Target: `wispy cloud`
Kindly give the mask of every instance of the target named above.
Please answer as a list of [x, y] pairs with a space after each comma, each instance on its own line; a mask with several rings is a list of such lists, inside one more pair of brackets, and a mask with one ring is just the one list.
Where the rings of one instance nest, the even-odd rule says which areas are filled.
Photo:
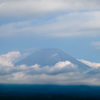
[[[34, 36], [53, 37], [59, 38], [63, 37], [67, 37], [86, 36], [96, 36], [100, 35], [100, 5], [100, 1], [98, 0], [75, 0], [16, 0], [8, 0], [10, 1], [4, 0], [0, 0], [0, 17], [3, 21], [11, 18], [12, 19], [24, 19], [24, 21], [19, 20], [19, 21], [12, 22], [12, 21], [8, 24], [4, 24], [0, 25], [0, 38], [5, 37], [25, 37], [30, 36], [30, 37]], [[44, 20], [43, 21], [43, 17], [45, 17], [48, 19]], [[52, 18], [50, 18], [48, 17], [52, 15], [53, 15]], [[55, 12], [55, 16], [54, 14]]]
[[92, 42], [92, 45], [96, 46], [100, 46], [100, 41], [96, 41], [98, 42]]
[[0, 37], [4, 38], [2, 37], [16, 37], [14, 36], [21, 37], [30, 37], [35, 36], [42, 37], [46, 37], [50, 38], [51, 37], [55, 38], [70, 37], [83, 37], [100, 36], [100, 11], [95, 11], [91, 12], [73, 12], [62, 15], [60, 15], [52, 19], [48, 19], [47, 21], [36, 20], [32, 20], [21, 22], [16, 22], [8, 24], [2, 25], [0, 27], [0, 32], [1, 30]]
[[92, 62], [87, 61], [83, 59], [80, 60], [79, 58], [78, 60], [87, 65], [93, 68], [97, 68], [100, 67], [100, 63]]
[[91, 44], [97, 48], [95, 49], [100, 49], [100, 41], [95, 41], [97, 42], [92, 42]]

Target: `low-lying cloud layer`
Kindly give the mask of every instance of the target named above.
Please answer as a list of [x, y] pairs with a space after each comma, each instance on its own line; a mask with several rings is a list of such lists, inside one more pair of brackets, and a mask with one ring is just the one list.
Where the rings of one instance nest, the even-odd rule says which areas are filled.
[[[15, 52], [9, 52], [8, 54], [2, 55], [0, 57], [0, 83], [6, 83], [23, 84], [52, 84], [69, 85], [100, 85], [100, 77], [99, 79], [100, 73], [100, 67], [96, 68], [92, 68], [86, 72], [79, 72], [78, 67], [80, 66], [75, 65], [68, 61], [63, 62], [59, 62], [53, 66], [45, 66], [41, 68], [38, 64], [36, 64], [32, 66], [21, 65], [19, 66], [14, 66], [12, 63], [13, 60], [18, 57], [22, 57], [21, 56], [20, 52], [16, 51], [17, 52], [13, 51]], [[9, 63], [8, 61], [9, 58]]]

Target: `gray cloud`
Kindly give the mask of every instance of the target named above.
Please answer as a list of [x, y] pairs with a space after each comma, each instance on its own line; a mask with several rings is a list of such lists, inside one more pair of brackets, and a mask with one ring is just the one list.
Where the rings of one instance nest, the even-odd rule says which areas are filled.
[[[8, 0], [0, 0], [0, 17], [3, 22], [6, 18], [6, 20], [10, 18], [16, 20], [16, 18], [20, 19], [19, 22], [12, 22], [8, 24], [4, 24], [0, 25], [0, 38], [5, 37], [12, 37], [19, 36], [19, 37], [35, 36], [52, 37], [59, 38], [64, 37], [87, 36], [96, 36], [100, 35], [100, 1], [98, 0], [56, 0]], [[54, 15], [54, 12], [56, 17], [53, 16], [52, 20], [51, 18], [50, 20], [49, 15]], [[48, 18], [48, 19], [44, 21], [43, 19], [40, 19], [44, 17]], [[27, 19], [27, 21], [20, 21], [23, 19]]]
[[[59, 62], [53, 66], [45, 66], [41, 68], [40, 68], [38, 64], [31, 66], [22, 65], [18, 66], [0, 66], [0, 83], [6, 83], [23, 84], [21, 83], [30, 84], [52, 84], [69, 85], [100, 85], [100, 68], [99, 66], [96, 70], [94, 67], [94, 69], [92, 68], [86, 72], [79, 72], [78, 67], [80, 66], [75, 65], [68, 61], [64, 61], [66, 62]], [[12, 55], [11, 51], [9, 56], [9, 57], [15, 58], [13, 57], [15, 56], [10, 56], [11, 55]], [[7, 54], [5, 54], [6, 57], [9, 53]], [[5, 59], [5, 63], [6, 61], [8, 59]]]
[[99, 10], [100, 8], [100, 1], [98, 0], [83, 0], [85, 1], [81, 0], [16, 0], [18, 1], [14, 0], [0, 0], [0, 15], [2, 15], [2, 17], [9, 17], [7, 16], [11, 17], [11, 16], [15, 17], [19, 17], [34, 16], [39, 16], [50, 13], [55, 12], [60, 12], [64, 11], [65, 12], [72, 11], [87, 10]]
[[[72, 12], [67, 14], [61, 15], [58, 16], [52, 19], [46, 21], [36, 20], [38, 21], [34, 20], [27, 21], [21, 22], [19, 22], [7, 24], [0, 26], [0, 32], [1, 30], [0, 37], [6, 37], [13, 36], [11, 37], [20, 36], [18, 37], [22, 36], [27, 37], [33, 36], [44, 37], [50, 37], [48, 38], [52, 37], [56, 38], [69, 37], [74, 37], [79, 36], [83, 37], [83, 36], [87, 37], [87, 36], [89, 37], [94, 36], [92, 37], [96, 36], [100, 36], [100, 11], [95, 11], [91, 12]], [[37, 24], [34, 24], [35, 23]]]
[[58, 74], [65, 73], [73, 72], [78, 70], [78, 66], [71, 63], [72, 62], [66, 61], [64, 62], [60, 62], [56, 64], [54, 65], [56, 66], [44, 66], [43, 68], [39, 68], [39, 66], [36, 66], [36, 65], [32, 67], [31, 65], [32, 69], [31, 67], [27, 72], [27, 74], [33, 75], [36, 74], [34, 75], [39, 74], [44, 74], [42, 73], [49, 75], [54, 75]]
[[[100, 1], [98, 0], [56, 0], [14, 0], [0, 0], [0, 17], [4, 22], [4, 20], [9, 18], [17, 20], [16, 19], [16, 18], [20, 19], [27, 19], [27, 21], [23, 20], [25, 21], [12, 22], [8, 24], [4, 24], [0, 25], [0, 38], [7, 37], [22, 37], [35, 36], [51, 37], [55, 38], [68, 37], [85, 36], [100, 36]], [[50, 20], [49, 15], [54, 15], [55, 12], [55, 17], [53, 16], [52, 20], [51, 18]], [[46, 16], [47, 20], [40, 19]]]
[[98, 69], [93, 69], [88, 72], [88, 74], [100, 74], [100, 67], [96, 68]]
[[0, 66], [0, 75], [7, 75], [15, 73], [20, 72], [24, 73], [25, 75], [29, 74], [27, 75], [39, 75], [43, 74], [52, 75], [56, 75], [62, 73], [67, 73], [77, 71], [78, 67], [79, 66], [74, 65], [68, 61], [64, 61], [66, 62], [60, 62], [58, 63], [54, 66], [45, 66], [41, 68], [40, 68], [38, 64], [31, 66], [22, 65], [18, 66]]

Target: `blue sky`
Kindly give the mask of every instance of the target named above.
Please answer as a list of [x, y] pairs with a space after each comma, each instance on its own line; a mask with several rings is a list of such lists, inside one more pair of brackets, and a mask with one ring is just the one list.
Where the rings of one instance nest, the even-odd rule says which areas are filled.
[[[81, 85], [79, 84], [86, 85], [99, 85], [100, 87], [100, 77], [99, 79], [100, 73], [100, 19], [100, 0], [0, 0], [0, 83], [17, 83], [40, 84], [50, 84], [48, 83], [55, 84], [74, 84]], [[12, 62], [16, 62], [16, 60], [24, 58], [28, 55], [41, 48], [57, 48], [65, 52], [93, 68], [87, 72], [83, 72], [83, 73], [78, 72], [78, 67], [77, 65], [73, 65], [70, 61], [60, 62], [51, 67], [52, 66], [46, 66], [42, 68], [40, 68], [38, 64], [33, 66], [20, 65], [20, 66], [15, 67]], [[48, 75], [51, 74], [56, 73], [57, 69], [58, 70], [58, 74], [54, 75]], [[35, 75], [31, 74], [31, 69], [35, 74]], [[69, 70], [69, 72], [63, 72], [63, 70]]]
[[58, 48], [62, 50], [76, 58], [80, 59], [84, 59], [93, 62], [100, 62], [99, 58], [100, 56], [100, 6], [99, 8], [100, 1], [98, 0], [83, 0], [47, 0], [17, 0], [8, 0], [10, 1], [4, 0], [0, 0], [0, 47], [1, 47], [0, 51], [0, 55], [12, 51], [19, 51], [23, 54], [24, 53], [30, 53], [34, 52], [35, 49], [32, 48]]

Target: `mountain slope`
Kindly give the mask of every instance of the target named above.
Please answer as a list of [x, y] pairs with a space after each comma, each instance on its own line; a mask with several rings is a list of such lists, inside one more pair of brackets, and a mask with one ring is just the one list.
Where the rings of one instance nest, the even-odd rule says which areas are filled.
[[23, 64], [27, 64], [25, 65], [29, 66], [37, 64], [41, 65], [41, 67], [46, 66], [47, 65], [52, 66], [61, 61], [66, 61], [67, 60], [74, 64], [79, 66], [79, 69], [84, 70], [86, 70], [90, 67], [86, 65], [74, 58], [62, 51], [58, 49], [54, 48], [55, 49], [42, 49], [37, 51], [26, 58], [21, 60], [22, 61], [20, 61], [16, 63], [15, 62], [15, 66]]

